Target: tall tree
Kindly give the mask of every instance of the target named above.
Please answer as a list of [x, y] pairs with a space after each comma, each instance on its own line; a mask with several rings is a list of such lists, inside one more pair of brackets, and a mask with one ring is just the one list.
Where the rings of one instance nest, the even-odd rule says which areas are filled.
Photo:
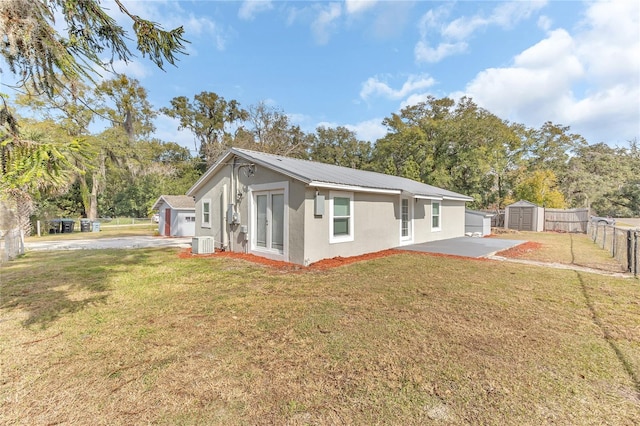
[[87, 217], [94, 219], [98, 217], [100, 196], [107, 188], [107, 180], [111, 178], [120, 180], [124, 179], [127, 183], [125, 187], [133, 185], [135, 176], [145, 170], [141, 164], [138, 147], [141, 139], [146, 137], [155, 130], [152, 120], [157, 114], [148, 100], [146, 91], [137, 80], [129, 78], [125, 75], [118, 75], [112, 79], [102, 82], [95, 90], [96, 95], [102, 100], [96, 110], [110, 121], [111, 127], [106, 129], [94, 138], [94, 143], [97, 153], [91, 176], [91, 189], [89, 195]]
[[476, 206], [502, 205], [522, 153], [522, 144], [515, 127], [476, 105], [470, 98], [463, 98], [456, 102], [448, 98], [438, 99], [431, 97], [424, 102], [407, 107], [383, 121], [389, 130], [387, 135], [376, 142], [373, 152], [373, 163], [376, 170], [410, 177], [431, 184], [467, 194], [474, 197]]
[[[117, 24], [100, 4], [100, 0], [2, 0], [0, 4], [0, 54], [6, 62], [11, 73], [18, 78], [18, 87], [32, 86], [39, 92], [51, 95], [66, 90], [65, 82], [59, 75], [70, 81], [91, 80], [96, 72], [95, 68], [106, 68], [117, 60], [128, 62], [131, 58], [131, 53], [126, 45], [127, 32]], [[162, 68], [165, 62], [175, 64], [177, 54], [185, 53], [182, 27], [166, 31], [156, 24], [130, 13], [120, 0], [114, 0], [120, 10], [133, 21], [133, 31], [137, 40], [137, 50]], [[3, 159], [11, 152], [13, 162], [48, 167], [38, 160], [47, 157], [51, 147], [47, 144], [33, 144], [31, 139], [21, 136], [15, 118], [5, 102], [5, 97], [1, 95], [0, 114], [0, 138]], [[55, 11], [61, 12], [66, 34], [57, 31], [54, 20]], [[15, 155], [26, 155], [32, 158], [18, 159]], [[105, 63], [102, 58], [111, 54], [111, 59]], [[5, 169], [0, 179], [6, 182]], [[48, 174], [50, 170], [42, 170], [38, 173]], [[25, 146], [29, 149], [15, 149]]]
[[[0, 5], [0, 54], [8, 63], [10, 71], [20, 79], [19, 85], [30, 84], [40, 91], [51, 93], [64, 87], [64, 82], [59, 75], [71, 80], [92, 79], [96, 72], [94, 66], [105, 68], [119, 60], [130, 62], [132, 55], [126, 43], [128, 32], [120, 27], [98, 0], [3, 0]], [[161, 69], [165, 62], [175, 64], [177, 54], [184, 54], [184, 31], [182, 27], [167, 31], [157, 24], [130, 13], [121, 0], [114, 0], [120, 10], [133, 21], [132, 29], [137, 42], [137, 49], [144, 57], [148, 57]], [[58, 10], [64, 22], [65, 33], [58, 32], [53, 18]], [[102, 59], [106, 56], [112, 57], [106, 62]]]
[[34, 207], [34, 202], [44, 194], [51, 193], [55, 194], [67, 188], [71, 181], [71, 175], [82, 172], [75, 166], [87, 152], [87, 147], [83, 138], [72, 138], [63, 130], [52, 121], [36, 122], [29, 120], [22, 120], [23, 126], [20, 137], [12, 137], [12, 131], [0, 127], [0, 154], [1, 158], [0, 195], [16, 212], [17, 226], [22, 228], [28, 236], [31, 230], [29, 219]]
[[146, 89], [140, 85], [139, 81], [121, 74], [99, 84], [96, 88], [97, 95], [101, 97], [103, 106], [99, 109], [111, 122], [112, 126], [122, 128], [133, 143], [136, 139], [149, 136], [155, 129], [153, 120], [157, 117], [157, 113], [149, 101]]
[[523, 176], [514, 191], [515, 198], [529, 201], [535, 204], [550, 208], [566, 208], [566, 203], [564, 197], [557, 186], [557, 179], [552, 170], [536, 170], [529, 174]]
[[160, 109], [162, 113], [170, 117], [179, 119], [179, 129], [189, 129], [195, 137], [195, 148], [208, 165], [212, 164], [229, 145], [233, 128], [248, 118], [248, 112], [240, 107], [239, 103], [234, 100], [228, 101], [214, 92], [202, 92], [194, 96], [193, 102], [184, 96], [175, 97], [170, 101], [171, 107], [164, 107]]
[[587, 145], [586, 140], [581, 136], [570, 132], [570, 127], [556, 124], [548, 121], [543, 124], [540, 128], [530, 132], [526, 141], [528, 152], [529, 168], [537, 170], [543, 170], [547, 169], [553, 171], [560, 179], [564, 178], [568, 163], [571, 156], [575, 151]]
[[263, 101], [249, 107], [247, 120], [247, 129], [243, 128], [237, 133], [233, 143], [236, 146], [242, 146], [264, 152], [301, 158], [306, 158], [310, 136], [303, 132], [299, 126], [291, 124], [289, 117], [282, 111], [276, 107], [266, 105]]
[[317, 128], [311, 145], [309, 149], [309, 156], [311, 160], [347, 167], [361, 169], [366, 169], [369, 165], [371, 154], [371, 144], [357, 139], [355, 132], [349, 130], [345, 127], [330, 128], [322, 126]]
[[29, 109], [48, 120], [55, 121], [71, 138], [83, 138], [87, 145], [87, 155], [80, 158], [81, 162], [75, 164], [77, 173], [70, 175], [71, 182], [78, 180], [80, 191], [79, 193], [86, 212], [90, 211], [90, 193], [87, 178], [95, 169], [95, 160], [99, 150], [91, 141], [95, 142], [90, 135], [89, 127], [96, 117], [96, 112], [94, 108], [98, 108], [99, 99], [93, 96], [93, 91], [82, 81], [69, 79], [64, 76], [58, 76], [59, 80], [65, 83], [65, 89], [55, 88], [49, 93], [40, 92], [30, 85], [26, 87], [27, 91], [23, 94], [16, 97], [16, 103]]

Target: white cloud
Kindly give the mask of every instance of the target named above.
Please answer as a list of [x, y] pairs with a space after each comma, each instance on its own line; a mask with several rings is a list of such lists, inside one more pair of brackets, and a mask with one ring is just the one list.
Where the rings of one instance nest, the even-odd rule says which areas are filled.
[[357, 139], [367, 141], [373, 143], [377, 140], [385, 136], [387, 132], [387, 128], [384, 126], [382, 124], [383, 119], [379, 118], [375, 118], [352, 125], [348, 124], [343, 126], [356, 134]]
[[585, 22], [582, 24], [588, 29], [577, 35], [578, 53], [590, 71], [590, 77], [608, 85], [613, 85], [623, 81], [634, 82], [637, 86], [640, 72], [640, 2], [632, 1], [621, 1], [617, 2], [602, 2], [594, 4], [587, 10]]
[[538, 18], [538, 20], [537, 24], [539, 28], [545, 31], [549, 31], [551, 29], [552, 25], [552, 19], [547, 16], [543, 15]]
[[342, 14], [342, 8], [340, 4], [336, 3], [330, 3], [324, 7], [321, 7], [316, 19], [311, 23], [311, 29], [318, 44], [324, 44], [328, 43], [331, 33], [336, 30], [337, 25], [336, 21]]
[[546, 121], [570, 126], [572, 131], [584, 135], [589, 142], [614, 141], [622, 142], [640, 136], [640, 19], [640, 7], [638, 2], [601, 2], [588, 4], [584, 19], [572, 33], [564, 29], [551, 30], [544, 39], [514, 57], [512, 66], [487, 69], [481, 72], [467, 85], [465, 93], [454, 94], [471, 96], [479, 105], [504, 118], [537, 128]]
[[520, 21], [528, 19], [535, 12], [543, 8], [547, 4], [547, 0], [538, 0], [534, 1], [516, 1], [508, 2], [498, 5], [492, 12], [488, 20], [489, 24], [496, 24], [503, 28], [511, 28]]
[[190, 150], [193, 156], [198, 154], [194, 135], [188, 130], [177, 130], [180, 124], [179, 120], [160, 113], [154, 121], [156, 128], [154, 135], [158, 139], [169, 142], [174, 142]]
[[370, 77], [367, 81], [363, 83], [360, 93], [360, 97], [365, 100], [373, 96], [378, 96], [395, 100], [403, 98], [414, 92], [422, 90], [432, 86], [435, 82], [435, 80], [427, 75], [411, 75], [403, 84], [401, 88], [396, 90], [392, 88], [386, 83], [382, 81], [377, 77]]
[[469, 46], [465, 42], [447, 43], [440, 43], [436, 48], [432, 47], [425, 41], [419, 41], [414, 49], [415, 57], [418, 62], [424, 62], [435, 63], [440, 61], [446, 57], [465, 52]]
[[507, 117], [516, 112], [518, 120], [523, 115], [539, 121], [553, 120], [560, 113], [558, 100], [572, 97], [571, 87], [573, 82], [584, 76], [584, 69], [575, 54], [575, 48], [572, 37], [565, 30], [555, 30], [548, 37], [515, 57], [513, 67], [488, 69], [479, 73], [467, 87], [467, 92], [480, 104], [501, 117]]
[[409, 106], [417, 105], [417, 104], [428, 101], [429, 97], [434, 95], [432, 94], [434, 93], [425, 92], [423, 93], [417, 93], [410, 96], [408, 98], [401, 102], [400, 107], [400, 109], [403, 109]]
[[373, 7], [377, 2], [377, 0], [345, 0], [345, 9], [348, 14], [354, 14], [362, 12]]
[[[120, 74], [124, 74], [128, 76], [136, 79], [141, 80], [150, 74], [149, 69], [142, 63], [138, 60], [133, 60], [127, 63], [121, 60], [113, 62], [113, 68], [116, 73]], [[111, 78], [111, 75], [106, 75], [107, 78]], [[104, 71], [102, 74], [104, 75]]]
[[331, 128], [343, 127], [355, 133], [356, 139], [366, 141], [373, 143], [377, 140], [385, 136], [387, 132], [387, 128], [382, 125], [383, 119], [381, 118], [375, 118], [354, 124], [340, 124], [333, 122], [322, 121], [317, 123], [315, 127], [312, 131], [315, 132], [316, 129], [320, 127]]
[[258, 14], [272, 9], [273, 5], [271, 0], [245, 0], [242, 4], [239, 10], [238, 15], [239, 18], [245, 20], [253, 20]]
[[545, 6], [546, 1], [523, 2], [519, 1], [515, 2], [509, 2], [500, 4], [493, 9], [488, 17], [483, 17], [480, 13], [470, 17], [463, 17], [456, 19], [444, 27], [441, 34], [446, 38], [461, 40], [469, 38], [475, 32], [486, 27], [494, 25], [506, 29], [510, 28], [519, 22], [528, 18], [536, 11]]
[[[416, 61], [433, 63], [438, 62], [447, 57], [467, 51], [468, 45], [466, 41], [477, 31], [484, 29], [490, 26], [498, 26], [505, 29], [510, 28], [519, 22], [530, 17], [536, 11], [545, 5], [547, 1], [521, 2], [517, 1], [498, 4], [487, 17], [480, 13], [469, 17], [462, 16], [446, 24], [446, 20], [451, 12], [451, 6], [447, 5], [434, 9], [429, 10], [421, 19], [419, 26], [421, 37], [414, 50]], [[431, 39], [437, 39], [434, 43]]]

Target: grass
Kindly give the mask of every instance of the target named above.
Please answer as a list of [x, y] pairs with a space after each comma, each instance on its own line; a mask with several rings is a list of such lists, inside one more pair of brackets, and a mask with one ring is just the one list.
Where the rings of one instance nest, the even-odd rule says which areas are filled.
[[26, 238], [26, 242], [33, 241], [50, 241], [63, 240], [86, 239], [95, 239], [115, 237], [126, 236], [148, 236], [157, 235], [158, 228], [157, 224], [148, 224], [123, 225], [105, 224], [101, 224], [100, 232], [80, 232], [76, 226], [73, 233], [64, 233], [54, 234], [44, 233], [39, 237], [35, 235]]
[[601, 424], [632, 425], [640, 418], [640, 293], [636, 280], [498, 262], [447, 258], [405, 253], [328, 270], [288, 273], [230, 258], [179, 258], [175, 249], [117, 251], [33, 252], [1, 268], [0, 422], [4, 424], [269, 424]]
[[606, 251], [601, 249], [585, 234], [576, 234], [545, 232], [511, 231], [507, 233], [494, 235], [494, 238], [501, 238], [531, 241], [542, 245], [537, 248], [519, 253], [519, 258], [549, 263], [556, 263], [586, 267], [611, 272], [623, 272], [623, 266]]

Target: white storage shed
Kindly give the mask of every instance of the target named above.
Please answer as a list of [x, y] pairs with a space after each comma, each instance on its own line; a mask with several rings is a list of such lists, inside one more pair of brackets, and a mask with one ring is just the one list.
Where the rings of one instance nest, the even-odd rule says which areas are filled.
[[523, 231], [533, 231], [540, 232], [544, 231], [544, 226], [545, 212], [544, 208], [528, 201], [522, 200], [505, 207], [505, 228]]
[[465, 212], [465, 235], [477, 236], [481, 236], [483, 237], [491, 234], [491, 219], [494, 215], [493, 213], [471, 210], [467, 209]]
[[158, 227], [159, 234], [163, 236], [182, 237], [195, 236], [195, 202], [193, 197], [182, 195], [161, 195], [153, 206], [153, 210], [157, 210], [159, 214]]

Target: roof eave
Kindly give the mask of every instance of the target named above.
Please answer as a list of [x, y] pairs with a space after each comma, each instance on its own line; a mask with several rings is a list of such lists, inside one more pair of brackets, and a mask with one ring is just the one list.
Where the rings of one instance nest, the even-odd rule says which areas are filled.
[[306, 186], [312, 187], [345, 191], [358, 192], [376, 193], [383, 194], [392, 194], [396, 195], [401, 194], [402, 191], [393, 189], [366, 187], [354, 185], [350, 185], [338, 184], [328, 182], [316, 181], [309, 181]]
[[443, 196], [443, 199], [447, 200], [460, 201], [470, 202], [475, 200], [471, 197], [465, 196], [458, 196], [460, 197], [452, 196]]
[[152, 210], [158, 210], [161, 203], [162, 202], [167, 202], [165, 201], [163, 196], [160, 196], [153, 205], [152, 208]]
[[217, 162], [212, 165], [192, 186], [186, 193], [186, 195], [191, 196], [195, 196], [195, 192], [196, 192], [209, 180], [210, 176], [214, 174], [220, 167], [233, 153], [233, 149], [229, 149], [228, 151], [219, 158]]

